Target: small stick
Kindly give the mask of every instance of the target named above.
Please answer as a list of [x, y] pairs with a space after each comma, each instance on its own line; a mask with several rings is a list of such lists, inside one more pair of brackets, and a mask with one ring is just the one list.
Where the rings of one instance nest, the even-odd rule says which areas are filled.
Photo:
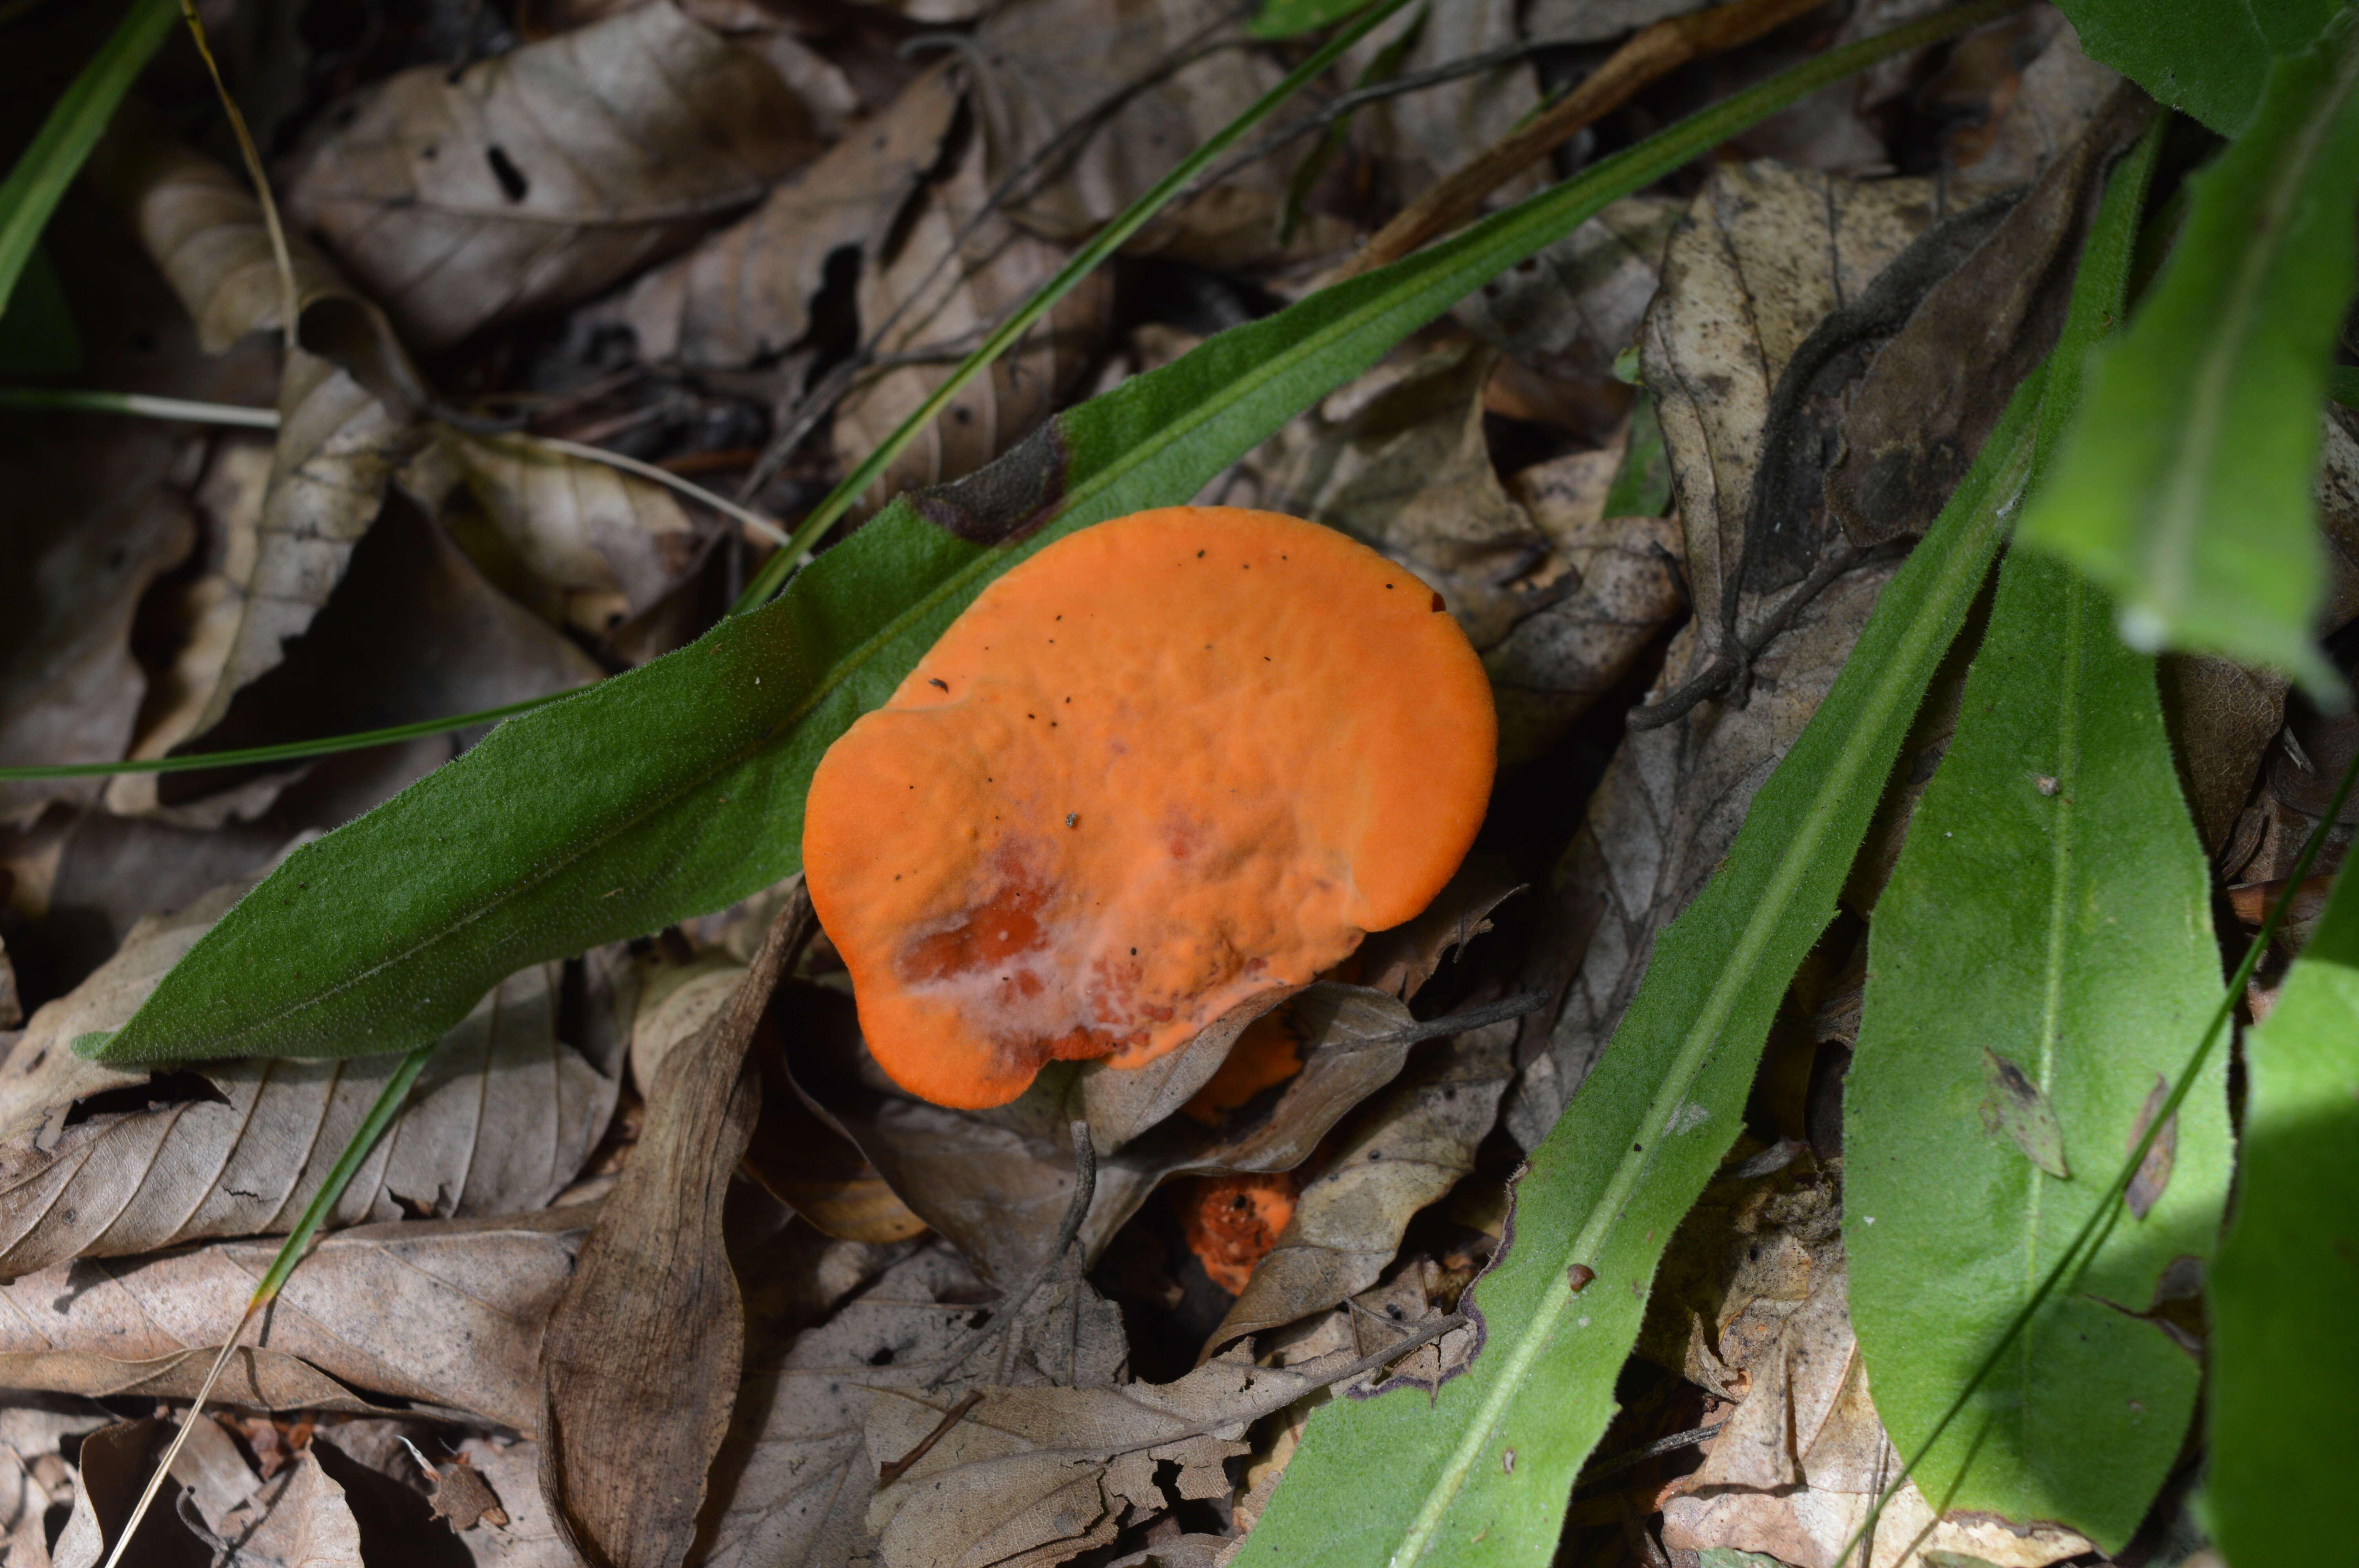
[[1583, 1474], [1576, 1483], [1575, 1495], [1594, 1491], [1601, 1483], [1647, 1460], [1709, 1441], [1725, 1428], [1727, 1422], [1723, 1420], [1707, 1426], [1674, 1433], [1594, 1466]]
[[298, 347], [299, 301], [291, 255], [267, 176], [242, 112], [225, 84], [192, 0], [180, 0], [181, 12], [229, 121], [259, 202], [266, 234], [270, 241], [280, 286], [283, 337], [287, 350]]
[[252, 1322], [273, 1301], [382, 1135], [397, 1116], [427, 1059], [440, 1044], [439, 1040], [413, 1049], [401, 1061], [258, 1284], [231, 1336], [222, 1346], [179, 1429], [147, 1483], [103, 1567], [116, 1568], [196, 1423], [212, 1390]]
[[904, 1455], [880, 1467], [876, 1487], [879, 1490], [892, 1484], [921, 1459], [984, 1399], [983, 1390], [971, 1390], [944, 1413], [935, 1427]]
[[1710, 54], [1734, 49], [1815, 7], [1819, 0], [1737, 0], [1706, 11], [1658, 22], [1635, 35], [1564, 97], [1433, 187], [1382, 228], [1335, 276], [1333, 281], [1355, 276], [1394, 261], [1474, 216], [1484, 199], [1585, 127], [1671, 70]]

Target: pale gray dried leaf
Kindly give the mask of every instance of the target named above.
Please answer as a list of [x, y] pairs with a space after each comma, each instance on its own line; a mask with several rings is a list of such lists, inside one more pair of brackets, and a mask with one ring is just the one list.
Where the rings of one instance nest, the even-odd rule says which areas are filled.
[[857, 125], [830, 151], [783, 179], [751, 213], [636, 281], [617, 307], [619, 318], [633, 329], [642, 358], [711, 367], [739, 367], [796, 345], [810, 330], [811, 304], [824, 288], [829, 261], [843, 249], [872, 256], [882, 246], [889, 225], [940, 157], [941, 145], [962, 100], [943, 63], [909, 84], [884, 112]]
[[443, 66], [419, 66], [373, 86], [308, 154], [288, 191], [289, 214], [313, 229], [422, 351], [437, 351], [496, 319], [584, 298], [760, 195], [813, 148], [799, 105], [769, 67], [660, 1], [472, 65], [454, 81]]
[[[596, 1211], [569, 1207], [495, 1220], [407, 1220], [340, 1231], [319, 1243], [223, 1376], [222, 1400], [264, 1409], [324, 1409], [382, 1414], [359, 1390], [459, 1411], [528, 1433], [538, 1420], [538, 1363], [543, 1326]], [[100, 1397], [190, 1398], [277, 1253], [273, 1241], [225, 1241], [136, 1260], [85, 1260], [20, 1276], [0, 1289], [0, 1384]]]
[[1503, 1022], [1467, 1032], [1412, 1069], [1355, 1121], [1344, 1144], [1297, 1199], [1293, 1216], [1209, 1342], [1213, 1347], [1322, 1311], [1375, 1283], [1393, 1260], [1409, 1221], [1419, 1209], [1440, 1198], [1473, 1170], [1475, 1149], [1495, 1123], [1500, 1100], [1513, 1075], [1516, 1025]]
[[[1841, 576], [1756, 657], [1752, 700], [1740, 709], [1707, 701], [1673, 724], [1628, 735], [1591, 798], [1582, 823], [1549, 882], [1555, 893], [1527, 979], [1560, 999], [1527, 1029], [1519, 1052], [1524, 1066], [1506, 1111], [1508, 1130], [1526, 1150], [1537, 1146], [1604, 1047], [1646, 968], [1656, 937], [1709, 879], [1741, 826], [1753, 796], [1799, 735], [1832, 686], [1892, 568], [1872, 564]], [[1692, 623], [1675, 636], [1656, 691], [1672, 691], [1708, 663]]]
[[1424, 911], [1402, 925], [1365, 936], [1353, 957], [1359, 980], [1365, 987], [1408, 1002], [1450, 956], [1491, 928], [1490, 914], [1523, 889], [1507, 862], [1487, 853], [1469, 856]]
[[1571, 380], [1603, 380], [1611, 375], [1614, 358], [1632, 343], [1655, 290], [1670, 234], [1684, 214], [1684, 205], [1667, 197], [1641, 196], [1619, 200], [1526, 263], [1501, 274], [1454, 307], [1451, 313], [1460, 325], [1524, 365]]
[[1115, 1152], [1150, 1129], [1165, 1121], [1190, 1099], [1218, 1070], [1247, 1027], [1285, 1000], [1288, 992], [1261, 996], [1212, 1022], [1184, 1045], [1137, 1069], [1116, 1069], [1102, 1060], [1083, 1064], [1075, 1074], [1067, 1099], [1089, 1123], [1095, 1151], [1102, 1159]]
[[[244, 891], [233, 885], [178, 914], [142, 921], [120, 952], [73, 992], [38, 1011], [0, 1072], [0, 1274], [23, 1274], [71, 1258], [136, 1254], [214, 1236], [277, 1234], [292, 1227], [394, 1068], [391, 1056], [312, 1062], [258, 1060], [213, 1065], [157, 1078], [88, 1063], [71, 1050], [74, 1038], [121, 1025], [170, 966]], [[483, 1217], [541, 1206], [570, 1183], [606, 1127], [618, 1088], [618, 1042], [593, 1022], [578, 1043], [558, 1037], [560, 965], [538, 965], [508, 978], [448, 1035], [419, 1080], [407, 1108], [356, 1176], [328, 1223], [339, 1226], [419, 1214]]]
[[[185, 557], [193, 539], [186, 492], [202, 463], [206, 438], [179, 425], [102, 415], [16, 411], [0, 427], [0, 766], [117, 761], [131, 745], [148, 683], [127, 644], [135, 611], [157, 577]], [[45, 235], [84, 339], [83, 384], [245, 405], [269, 400], [277, 353], [259, 344], [221, 358], [204, 355], [165, 284], [145, 266], [126, 260], [99, 211], [80, 222], [69, 211]], [[90, 802], [105, 782], [92, 778], [0, 783], [0, 819], [28, 827], [49, 801]]]
[[317, 1456], [307, 1447], [241, 1513], [223, 1521], [229, 1528], [218, 1530], [224, 1545], [234, 1542], [232, 1562], [245, 1568], [363, 1568], [361, 1530], [342, 1487], [326, 1473]]
[[[1642, 343], [1642, 366], [1669, 452], [1694, 603], [1717, 609], [1724, 579], [1740, 553], [1773, 389], [1794, 351], [1831, 310], [1858, 297], [1923, 227], [1930, 215], [1930, 189], [1920, 179], [1856, 182], [1760, 161], [1720, 167], [1693, 200], [1666, 254], [1662, 287], [1648, 313]], [[1802, 577], [1823, 542], [1824, 520], [1780, 519], [1780, 532], [1745, 578], [1755, 592], [1779, 588]], [[1718, 617], [1706, 616], [1705, 633], [1717, 654]]]
[[[1839, 1255], [1813, 1276], [1808, 1301], [1786, 1317], [1773, 1350], [1753, 1361], [1751, 1386], [1696, 1472], [1664, 1505], [1663, 1545], [1672, 1551], [1702, 1552], [1722, 1548], [1763, 1552], [1799, 1568], [1831, 1568], [1875, 1505], [1879, 1492], [1900, 1475], [1901, 1463], [1875, 1412], [1846, 1305], [1846, 1275]], [[2017, 1526], [1985, 1513], [1939, 1519], [1912, 1482], [1892, 1498], [1864, 1549], [1841, 1561], [1871, 1568], [1935, 1568], [1942, 1553], [1960, 1553], [2009, 1568], [2038, 1568], [2093, 1550], [2086, 1540], [2054, 1524]]]
[[694, 560], [702, 539], [672, 492], [645, 479], [512, 436], [477, 436], [443, 428], [437, 432], [434, 457], [456, 485], [447, 488], [413, 469], [403, 481], [449, 492], [462, 486], [473, 503], [450, 520], [453, 535], [495, 584], [553, 623], [603, 637], [659, 600]]
[[2059, 1180], [2069, 1179], [2070, 1172], [2060, 1123], [2047, 1094], [2012, 1060], [1985, 1047], [1984, 1051], [1984, 1077], [1988, 1091], [1977, 1110], [1986, 1132], [2008, 1139], [2034, 1166]]
[[486, 1520], [458, 1537], [479, 1568], [579, 1568], [580, 1562], [558, 1530], [538, 1488], [538, 1444], [529, 1441], [513, 1443], [479, 1436], [467, 1439], [458, 1451], [498, 1498], [502, 1511], [509, 1517], [504, 1524]]
[[[1007, 210], [1018, 223], [1059, 243], [1079, 243], [1113, 218], [1277, 82], [1283, 71], [1266, 52], [1237, 40], [1231, 8], [1211, 0], [1022, 0], [994, 9], [970, 47], [971, 100], [984, 145], [984, 178], [993, 189], [1027, 168], [1078, 120], [1129, 89], [1109, 115], [1018, 184]], [[1287, 188], [1283, 163], [1263, 159], [1160, 216], [1127, 246], [1215, 268], [1269, 259]], [[1172, 70], [1174, 62], [1223, 38], [1229, 46]]]
[[1849, 537], [1862, 545], [1925, 531], [1980, 449], [2014, 388], [2045, 358], [2061, 327], [2082, 242], [2114, 160], [2136, 140], [2156, 111], [2143, 93], [2125, 84], [1964, 260], [1927, 291], [1904, 327], [1876, 352], [1842, 422], [1840, 449], [1824, 473], [1824, 503]]
[[[920, 1390], [967, 1330], [987, 1292], [951, 1249], [936, 1244], [892, 1265], [823, 1323], [802, 1333], [780, 1352], [749, 1357], [729, 1435], [713, 1466], [696, 1556], [712, 1568], [842, 1568], [866, 1539], [864, 1516], [876, 1475], [863, 1436], [871, 1390]], [[989, 1358], [980, 1357], [968, 1368], [970, 1379], [989, 1376]], [[970, 1379], [946, 1381], [941, 1392], [956, 1399]]]
[[560, 1530], [588, 1559], [628, 1568], [677, 1568], [692, 1544], [708, 1473], [731, 1422], [744, 1346], [744, 1308], [723, 1235], [723, 1201], [760, 1110], [759, 1076], [746, 1050], [781, 975], [817, 928], [807, 897], [782, 907], [731, 1001], [695, 1035], [668, 1051], [648, 1094], [642, 1133], [550, 1317], [542, 1351], [540, 1491]]
[[[1366, 147], [1400, 199], [1411, 199], [1511, 133], [1540, 103], [1538, 79], [1527, 59], [1515, 59], [1486, 71], [1367, 105], [1355, 115], [1354, 136]], [[1464, 0], [1431, 9], [1422, 16], [1406, 10], [1375, 30], [1346, 53], [1343, 68], [1355, 81], [1402, 32], [1416, 26], [1417, 37], [1399, 61], [1399, 74], [1411, 75], [1547, 34], [1530, 31], [1521, 23], [1516, 0]], [[1538, 177], [1527, 172], [1502, 189], [1502, 198], [1513, 200], [1538, 189]]]
[[[888, 1568], [951, 1568], [951, 1564], [1058, 1561], [1082, 1546], [1109, 1540], [1126, 1517], [1160, 1513], [1168, 1505], [1155, 1477], [1158, 1463], [1176, 1467], [1172, 1485], [1183, 1498], [1226, 1497], [1232, 1491], [1222, 1464], [1246, 1448], [1238, 1439], [1248, 1423], [1318, 1387], [1315, 1378], [1288, 1369], [1254, 1366], [1249, 1360], [1215, 1360], [1167, 1385], [1134, 1383], [1117, 1389], [1011, 1388], [984, 1390], [982, 1400], [919, 1461], [871, 1500], [866, 1516]], [[943, 1393], [880, 1389], [867, 1401], [866, 1436], [869, 1457], [881, 1465], [904, 1455], [938, 1425], [954, 1400]]]
[[[255, 1495], [259, 1478], [236, 1441], [217, 1421], [201, 1421], [193, 1424], [169, 1473], [190, 1494], [181, 1506], [181, 1518], [194, 1529], [199, 1522], [218, 1533], [226, 1516]], [[198, 1519], [189, 1519], [191, 1509]]]
[[664, 1057], [675, 1047], [697, 1035], [730, 1001], [741, 983], [746, 966], [725, 952], [707, 952], [684, 964], [663, 961], [658, 953], [639, 961], [641, 978], [631, 1028], [629, 1058], [632, 1078], [643, 1097], [655, 1083]]
[[[864, 254], [857, 298], [863, 339], [877, 334], [880, 354], [926, 356], [933, 362], [900, 363], [872, 374], [838, 405], [832, 429], [835, 450], [847, 469], [868, 456], [950, 376], [958, 361], [1063, 265], [1065, 253], [989, 210], [983, 156], [971, 146], [951, 174], [926, 189], [893, 231], [891, 249], [876, 244]], [[897, 493], [963, 477], [1006, 450], [1045, 419], [1093, 356], [1112, 307], [1112, 284], [1102, 268], [1067, 294], [1022, 342], [966, 386], [864, 495], [864, 504], [875, 507]]]
[[1199, 503], [1258, 507], [1323, 522], [1401, 561], [1439, 591], [1478, 650], [1487, 649], [1552, 595], [1533, 581], [1548, 574], [1550, 539], [1506, 491], [1492, 464], [1484, 437], [1482, 390], [1496, 359], [1483, 346], [1459, 340], [1397, 351], [1393, 357], [1306, 411], [1206, 488]]
[[[2289, 680], [2280, 673], [2248, 668], [2228, 660], [2202, 654], [2167, 654], [2158, 661], [2158, 675], [2166, 722], [2201, 841], [2215, 860], [2227, 849], [2238, 818], [2252, 795], [2259, 770], [2282, 725]], [[2231, 877], [2241, 867], [2223, 867]]]

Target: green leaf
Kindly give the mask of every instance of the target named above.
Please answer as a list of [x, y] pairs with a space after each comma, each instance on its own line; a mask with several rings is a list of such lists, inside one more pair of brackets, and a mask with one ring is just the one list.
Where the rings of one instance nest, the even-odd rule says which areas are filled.
[[1267, 39], [1291, 38], [1327, 26], [1351, 15], [1361, 0], [1266, 0], [1249, 26], [1249, 31], [1256, 37]]
[[[1873, 919], [1864, 1022], [1845, 1088], [1846, 1227], [1853, 1314], [1880, 1415], [1904, 1453], [1920, 1444], [2104, 1192], [2101, 1175], [2064, 1180], [2064, 1171], [2105, 1173], [2136, 1141], [2152, 1087], [2183, 1061], [2220, 991], [2207, 865], [2177, 784], [2151, 660], [2118, 642], [2103, 593], [2053, 557], [2016, 551], [2004, 567], [1990, 625], [1966, 682], [1957, 734], [1915, 814], [1902, 857]], [[1920, 1489], [1951, 1507], [2064, 1522], [2115, 1552], [2136, 1528], [2179, 1453], [2198, 1390], [2199, 1364], [2147, 1313], [2174, 1260], [2210, 1256], [2231, 1162], [2223, 1065], [2216, 1061], [2179, 1113], [2170, 1179], [2143, 1221], [2125, 1217], [2071, 1288], [2053, 1296], [1915, 1474]], [[2006, 1057], [2039, 1108], [2011, 1126], [1987, 1064]]]
[[1636, 1339], [1650, 1282], [1666, 1243], [1734, 1139], [1769, 1022], [1797, 967], [1827, 922], [1922, 693], [1983, 582], [2029, 465], [2038, 374], [2019, 391], [1933, 527], [1888, 585], [1832, 690], [1755, 803], [1719, 873], [1659, 938], [1646, 977], [1606, 1051], [1516, 1184], [1508, 1245], [1467, 1298], [1484, 1324], [1484, 1345], [1470, 1368], [1429, 1399], [1422, 1390], [1336, 1401], [1318, 1411], [1268, 1509], [1249, 1537], [1238, 1568], [1303, 1563], [1528, 1564], [1550, 1559], [1575, 1474], [1614, 1412], [1614, 1383]]
[[1653, 396], [1642, 389], [1636, 395], [1631, 409], [1625, 450], [1609, 488], [1602, 514], [1605, 516], [1661, 516], [1668, 508], [1672, 495], [1669, 458]]
[[177, 0], [135, 0], [126, 16], [62, 94], [0, 186], [0, 308], [5, 308], [42, 232], [63, 192], [87, 157], [127, 89], [179, 18]]
[[2359, 181], [2359, 31], [2275, 66], [2253, 124], [2208, 168], [2195, 177], [2185, 228], [2131, 329], [2092, 368], [2088, 400], [2050, 484], [2044, 486], [2020, 527], [2023, 540], [2068, 558], [2119, 601], [2124, 636], [2136, 647], [2207, 651], [2292, 672], [2322, 697], [2342, 687], [2311, 642], [2310, 619], [2326, 588], [2312, 496], [2320, 412], [2332, 339], [2354, 285], [2352, 216]]
[[450, 1028], [490, 986], [517, 968], [720, 908], [798, 870], [804, 791], [820, 755], [859, 713], [880, 703], [961, 610], [1000, 571], [1074, 528], [1150, 506], [1185, 502], [1217, 472], [1481, 283], [1571, 231], [1612, 200], [1651, 182], [1781, 106], [1875, 59], [1986, 19], [1998, 5], [1962, 6], [1821, 56], [1647, 140], [1434, 247], [1210, 340], [1182, 358], [1063, 415], [984, 471], [913, 502], [906, 496], [812, 565], [766, 609], [729, 621], [688, 648], [506, 724], [467, 753], [359, 820], [295, 852], [195, 946], [101, 1053], [108, 1061], [149, 1063], [251, 1055], [342, 1056], [405, 1048]]
[[46, 376], [70, 373], [82, 367], [82, 343], [62, 285], [46, 249], [37, 244], [20, 275], [19, 287], [0, 313], [0, 376]]
[[2346, 7], [2345, 0], [2058, 0], [2089, 55], [2133, 80], [2158, 101], [2188, 113], [2225, 135], [2243, 127], [2260, 96], [2273, 57], [2301, 51], [2314, 43]]
[[2209, 1516], [2217, 1542], [2234, 1565], [2348, 1562], [2354, 1535], [2349, 1512], [2352, 1444], [2347, 1400], [2339, 1398], [2359, 1289], [2359, 877], [2338, 878], [2320, 924], [2289, 974], [2268, 1019], [2245, 1040], [2246, 1086], [2237, 1209], [2210, 1283], [2211, 1357]]

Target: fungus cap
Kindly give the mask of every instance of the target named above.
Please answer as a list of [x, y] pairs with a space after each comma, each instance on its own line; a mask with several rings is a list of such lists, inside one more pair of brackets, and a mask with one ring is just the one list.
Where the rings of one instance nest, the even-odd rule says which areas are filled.
[[809, 793], [803, 844], [807, 883], [820, 920], [847, 965], [867, 1046], [886, 1073], [909, 1092], [943, 1106], [983, 1108], [1016, 1098], [1048, 1060], [1108, 1057], [1115, 1067], [1145, 1065], [1237, 1007], [1286, 995], [1349, 954], [1365, 933], [1408, 921], [1444, 885], [1470, 847], [1489, 799], [1497, 735], [1481, 663], [1437, 594], [1407, 570], [1334, 530], [1268, 512], [1183, 506], [1142, 513], [1076, 532], [1006, 572], [954, 622], [885, 705], [856, 721], [820, 762]]

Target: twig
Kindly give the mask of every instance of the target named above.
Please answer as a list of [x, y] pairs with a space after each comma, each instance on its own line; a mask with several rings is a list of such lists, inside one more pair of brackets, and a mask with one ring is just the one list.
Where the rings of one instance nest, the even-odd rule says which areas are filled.
[[788, 531], [773, 520], [668, 470], [616, 451], [560, 438], [518, 432], [513, 438], [579, 459], [600, 463], [642, 477], [707, 505], [783, 546], [790, 540]]
[[271, 186], [242, 112], [227, 88], [192, 0], [180, 0], [181, 12], [226, 114], [256, 194], [280, 284], [284, 345], [290, 351], [298, 346], [299, 300], [291, 257]]
[[881, 1465], [875, 1487], [878, 1491], [892, 1484], [919, 1461], [984, 1399], [984, 1392], [978, 1389], [968, 1391], [944, 1414], [933, 1429], [902, 1456]]
[[1349, 278], [1394, 261], [1475, 215], [1484, 199], [1585, 127], [1671, 70], [1710, 54], [1735, 48], [1815, 7], [1820, 0], [1735, 0], [1710, 10], [1661, 21], [1637, 33], [1564, 97], [1427, 191], [1376, 233], [1335, 276]]
[[[951, 1377], [979, 1346], [995, 1334], [1012, 1333], [1019, 1314], [1075, 1243], [1094, 1195], [1096, 1157], [1087, 1121], [1075, 1118], [1069, 1126], [1075, 1162], [1075, 1177], [1067, 1209], [1051, 1247], [1016, 1287], [1001, 1293], [990, 1321], [971, 1332], [951, 1349], [942, 1366], [926, 1386], [938, 1387]], [[1004, 1381], [1006, 1347], [1004, 1344], [1000, 1377]]]
[[1724, 1420], [1706, 1426], [1675, 1433], [1587, 1469], [1577, 1480], [1574, 1496], [1596, 1490], [1607, 1480], [1647, 1460], [1710, 1441], [1725, 1428], [1728, 1422]]

